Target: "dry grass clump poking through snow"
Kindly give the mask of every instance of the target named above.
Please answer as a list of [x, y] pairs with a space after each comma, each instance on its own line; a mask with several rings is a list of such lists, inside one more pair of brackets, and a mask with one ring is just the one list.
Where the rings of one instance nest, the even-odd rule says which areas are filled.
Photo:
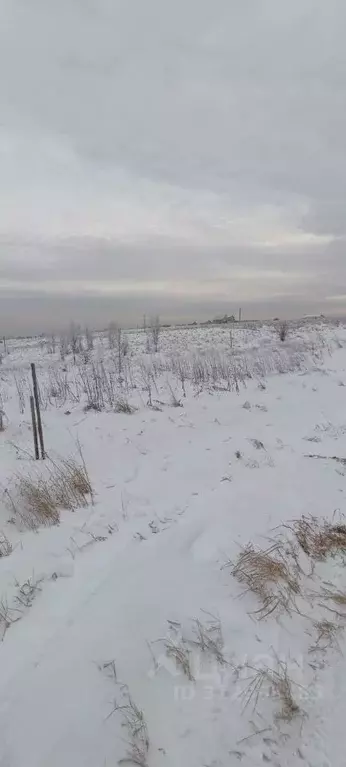
[[136, 409], [129, 403], [126, 397], [118, 397], [114, 405], [114, 411], [117, 413], [123, 413], [129, 415], [133, 414], [134, 413]]
[[283, 609], [288, 611], [292, 605], [293, 600], [300, 592], [298, 572], [298, 565], [291, 552], [283, 542], [279, 541], [266, 550], [256, 549], [251, 542], [242, 550], [235, 563], [231, 563], [233, 576], [242, 584], [246, 586], [246, 591], [252, 591], [263, 603], [259, 610], [253, 613], [261, 619]]
[[289, 676], [286, 664], [278, 661], [276, 669], [267, 668], [256, 669], [252, 669], [253, 675], [248, 685], [241, 695], [244, 701], [244, 710], [252, 701], [254, 710], [256, 709], [260, 695], [276, 699], [279, 703], [279, 709], [276, 715], [276, 719], [291, 722], [296, 716], [302, 716], [302, 712], [298, 704], [294, 698], [292, 690], [292, 682]]
[[54, 469], [52, 476], [56, 484], [57, 492], [57, 500], [63, 508], [73, 508], [87, 505], [89, 498], [93, 499], [93, 491], [87, 469], [83, 459], [81, 464], [72, 458], [60, 460], [60, 464], [54, 465]]
[[10, 542], [4, 533], [0, 533], [0, 558], [9, 556], [12, 552], [13, 548]]
[[123, 723], [127, 730], [129, 737], [128, 750], [126, 756], [118, 761], [118, 764], [134, 764], [140, 767], [147, 767], [147, 760], [150, 744], [148, 730], [143, 711], [138, 707], [130, 696], [128, 696], [128, 702], [124, 705], [115, 707], [114, 711], [121, 711], [124, 718]]
[[27, 528], [34, 529], [41, 525], [48, 525], [57, 524], [60, 518], [59, 509], [55, 495], [48, 479], [41, 477], [37, 477], [17, 476], [15, 491], [16, 501], [13, 500], [16, 515]]
[[210, 620], [203, 624], [198, 618], [194, 622], [194, 630], [195, 638], [192, 642], [195, 646], [199, 647], [202, 652], [214, 656], [220, 665], [224, 665], [226, 662], [223, 653], [224, 643], [223, 639], [221, 623], [219, 619], [210, 615]]
[[174, 659], [177, 667], [181, 669], [186, 676], [191, 682], [195, 681], [191, 668], [191, 662], [190, 651], [185, 642], [182, 638], [170, 638], [170, 637], [165, 640], [165, 648], [167, 657]]
[[56, 462], [48, 461], [42, 469], [42, 473], [35, 472], [29, 475], [16, 475], [14, 482], [14, 490], [11, 494], [7, 491], [6, 495], [8, 503], [14, 513], [14, 520], [19, 519], [28, 529], [35, 529], [42, 525], [53, 525], [59, 522], [61, 509], [73, 510], [80, 507], [85, 507], [92, 498], [92, 487], [84, 461], [80, 464], [73, 457]]
[[[331, 601], [336, 605], [340, 607], [346, 607], [346, 593], [342, 591], [335, 589], [334, 587], [330, 588], [323, 587], [322, 590], [321, 598], [327, 601]], [[342, 615], [344, 613], [339, 613]], [[346, 613], [345, 616], [346, 619]]]
[[306, 555], [311, 558], [317, 560], [324, 560], [328, 556], [335, 556], [337, 553], [346, 554], [346, 524], [332, 523], [325, 519], [319, 519], [315, 517], [303, 517], [293, 522], [290, 526], [300, 546]]
[[316, 632], [316, 643], [310, 648], [310, 652], [314, 652], [319, 651], [323, 652], [332, 648], [341, 652], [341, 649], [338, 640], [339, 635], [344, 631], [344, 626], [341, 626], [329, 620], [324, 619], [313, 623], [313, 625]]
[[14, 623], [21, 619], [21, 613], [18, 614], [18, 610], [9, 607], [6, 600], [2, 599], [0, 602], [0, 641], [2, 641], [8, 629]]

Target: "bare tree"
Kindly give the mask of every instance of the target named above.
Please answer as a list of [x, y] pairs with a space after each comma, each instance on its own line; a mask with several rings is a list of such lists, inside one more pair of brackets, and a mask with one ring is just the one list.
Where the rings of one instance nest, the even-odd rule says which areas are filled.
[[69, 333], [69, 342], [72, 354], [76, 362], [76, 357], [83, 349], [81, 330], [80, 326], [72, 322], [70, 326]]
[[108, 327], [108, 340], [109, 348], [113, 350], [116, 346], [116, 342], [117, 326], [115, 322], [111, 322]]
[[156, 317], [151, 320], [151, 323], [150, 328], [152, 344], [154, 352], [158, 352], [159, 346], [160, 331], [161, 331], [160, 319], [158, 315]]
[[286, 340], [288, 333], [288, 323], [285, 321], [284, 321], [279, 325], [278, 330], [278, 334], [281, 341], [282, 342], [284, 342]]
[[69, 351], [69, 345], [68, 338], [66, 334], [62, 334], [64, 335], [61, 335], [59, 344], [60, 350], [60, 356], [62, 361], [64, 361]]
[[118, 327], [115, 334], [115, 348], [117, 356], [118, 364], [118, 369], [119, 377], [121, 377], [123, 372], [124, 364], [124, 358], [127, 356], [128, 352], [129, 345], [127, 336], [124, 334], [122, 328]]
[[49, 354], [55, 354], [56, 348], [56, 337], [53, 333], [47, 340], [47, 349]]
[[92, 351], [94, 347], [94, 337], [92, 332], [87, 326], [85, 329], [85, 336], [87, 351]]

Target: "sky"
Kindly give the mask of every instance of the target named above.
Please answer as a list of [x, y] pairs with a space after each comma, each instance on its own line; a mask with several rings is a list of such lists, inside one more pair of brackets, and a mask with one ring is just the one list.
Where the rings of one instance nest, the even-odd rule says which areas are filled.
[[142, 316], [159, 313], [167, 321], [203, 319], [242, 308], [245, 317], [297, 316], [310, 313], [346, 314], [346, 98], [345, 0], [141, 0], [0, 0], [0, 333], [57, 330], [73, 320], [101, 328], [111, 320], [126, 324], [140, 323]]

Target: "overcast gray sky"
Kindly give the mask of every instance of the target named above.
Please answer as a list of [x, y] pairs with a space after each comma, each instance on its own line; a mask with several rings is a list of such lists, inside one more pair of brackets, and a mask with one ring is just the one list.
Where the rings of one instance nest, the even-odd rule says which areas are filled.
[[318, 311], [341, 313], [346, 309], [346, 259], [344, 250], [346, 231], [346, 0], [0, 0], [0, 333], [60, 327], [73, 319], [101, 326], [111, 319], [129, 323], [158, 310], [167, 319], [203, 318], [242, 306], [248, 316], [294, 315]]

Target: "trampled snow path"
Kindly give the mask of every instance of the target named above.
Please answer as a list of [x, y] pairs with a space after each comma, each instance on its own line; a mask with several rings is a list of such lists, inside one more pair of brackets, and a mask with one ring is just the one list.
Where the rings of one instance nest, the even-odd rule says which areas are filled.
[[[223, 564], [237, 555], [240, 545], [267, 535], [278, 524], [305, 514], [331, 517], [336, 509], [345, 512], [346, 469], [332, 461], [304, 458], [309, 453], [346, 457], [346, 387], [346, 354], [342, 348], [327, 360], [325, 371], [270, 378], [263, 392], [254, 381], [238, 394], [204, 394], [184, 402], [184, 409], [167, 408], [162, 412], [144, 411], [128, 416], [73, 412], [71, 416], [49, 412], [45, 414], [47, 445], [64, 454], [78, 432], [96, 492], [96, 506], [73, 513], [64, 513], [59, 527], [26, 534], [10, 557], [0, 560], [1, 591], [10, 606], [16, 594], [15, 578], [20, 583], [31, 577], [39, 586], [32, 606], [7, 631], [0, 649], [0, 765], [8, 767], [109, 767], [126, 758], [128, 736], [114, 702], [122, 703], [126, 684], [135, 703], [143, 710], [149, 733], [148, 767], [224, 767], [268, 763], [280, 767], [341, 767], [345, 764], [343, 732], [346, 708], [346, 675], [342, 654], [329, 649], [325, 659], [310, 654], [309, 622], [300, 614], [257, 622], [249, 613], [257, 608], [255, 596], [241, 596], [241, 589]], [[248, 670], [240, 669], [247, 662], [254, 667], [274, 652], [287, 662], [304, 716], [294, 723], [276, 722], [271, 696], [261, 699], [255, 712], [243, 705], [242, 692], [247, 685]], [[191, 668], [196, 681], [191, 682], [165, 653], [165, 645], [178, 623], [186, 640], [193, 639], [193, 619], [207, 620], [204, 610], [221, 619], [225, 658], [230, 664], [222, 667], [191, 645]], [[322, 566], [316, 577], [338, 583], [338, 588], [346, 588], [346, 572], [334, 559]], [[8, 525], [6, 532], [15, 543], [15, 531]], [[340, 636], [341, 651], [346, 641]]]

